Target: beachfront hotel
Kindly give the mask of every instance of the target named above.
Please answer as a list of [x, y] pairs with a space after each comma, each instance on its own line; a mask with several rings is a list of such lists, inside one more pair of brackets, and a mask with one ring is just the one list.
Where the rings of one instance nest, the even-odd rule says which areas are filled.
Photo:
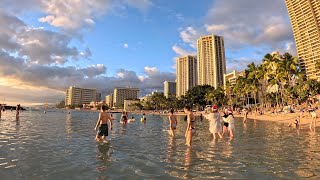
[[187, 91], [197, 85], [197, 60], [196, 56], [189, 56], [191, 55], [188, 56], [180, 57], [176, 59], [176, 97], [179, 97], [186, 94]]
[[320, 82], [320, 71], [316, 69], [316, 62], [320, 63], [320, 0], [285, 0], [288, 11], [290, 17], [297, 49], [298, 55], [301, 62], [302, 70], [305, 70], [307, 77], [312, 79], [316, 79]]
[[111, 94], [106, 96], [105, 98], [106, 104], [109, 108], [112, 107], [113, 107], [113, 93]]
[[73, 105], [77, 106], [85, 104], [89, 104], [93, 101], [94, 102], [96, 102], [96, 89], [81, 88], [73, 86], [70, 86], [67, 90], [66, 88], [65, 105], [68, 106], [68, 105], [73, 106]]
[[124, 105], [124, 101], [127, 100], [136, 100], [138, 99], [140, 90], [137, 88], [119, 88], [119, 87], [114, 89], [113, 101], [113, 105], [116, 107], [123, 107]]
[[228, 80], [229, 82], [231, 87], [233, 87], [236, 83], [237, 78], [240, 76], [244, 76], [244, 71], [239, 72], [235, 70], [234, 70], [230, 73], [224, 74], [224, 86], [225, 88]]
[[169, 96], [170, 95], [171, 95], [175, 96], [176, 94], [176, 82], [172, 82], [166, 81], [164, 83], [164, 95], [167, 99]]
[[211, 35], [205, 36], [201, 36], [197, 41], [198, 64], [198, 85], [210, 85], [216, 88], [219, 86], [223, 86], [224, 84], [224, 75], [226, 72], [226, 62], [225, 55], [224, 40], [222, 36], [216, 36], [218, 35]]

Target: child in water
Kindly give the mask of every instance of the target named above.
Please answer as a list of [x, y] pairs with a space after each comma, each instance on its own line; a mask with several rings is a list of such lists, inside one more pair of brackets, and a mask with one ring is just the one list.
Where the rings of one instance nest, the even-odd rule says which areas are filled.
[[145, 122], [144, 123], [146, 122], [146, 118], [145, 113], [143, 113], [143, 117], [141, 118], [141, 122]]
[[174, 116], [174, 109], [171, 109], [170, 112], [169, 119], [170, 123], [170, 127], [169, 134], [174, 137], [175, 135], [174, 131], [175, 131], [177, 124], [177, 118], [175, 114]]
[[108, 135], [108, 120], [110, 123], [110, 130], [112, 130], [112, 121], [113, 117], [109, 115], [106, 111], [107, 110], [107, 106], [102, 106], [102, 112], [99, 113], [99, 118], [96, 125], [95, 129], [96, 131], [99, 125], [99, 130], [96, 136], [95, 140], [99, 141], [106, 142], [106, 138]]
[[300, 126], [300, 116], [296, 116], [298, 117], [294, 120], [294, 122], [289, 124], [289, 125], [287, 126], [292, 127], [293, 124], [296, 126], [294, 127], [298, 129]]

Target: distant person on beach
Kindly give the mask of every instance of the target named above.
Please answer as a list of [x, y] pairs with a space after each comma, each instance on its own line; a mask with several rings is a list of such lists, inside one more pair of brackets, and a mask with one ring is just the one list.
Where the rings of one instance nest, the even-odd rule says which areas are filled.
[[16, 109], [16, 118], [19, 118], [19, 116], [21, 108], [20, 104], [17, 104]]
[[96, 136], [95, 140], [104, 142], [108, 142], [106, 140], [106, 138], [108, 135], [108, 120], [110, 123], [110, 130], [112, 130], [112, 121], [113, 117], [112, 117], [106, 112], [107, 108], [107, 106], [102, 106], [102, 112], [99, 113], [99, 118], [96, 125], [95, 130], [96, 131], [99, 126], [99, 130]]
[[222, 138], [222, 133], [221, 135], [222, 129], [222, 123], [221, 125], [222, 119], [220, 113], [218, 111], [218, 107], [216, 106], [212, 106], [211, 110], [212, 111], [208, 114], [204, 116], [209, 120], [209, 130], [212, 135], [213, 135], [213, 139], [216, 139], [216, 135], [217, 133], [219, 137]]
[[314, 109], [310, 109], [312, 110], [308, 110], [311, 116], [310, 129], [311, 131], [313, 127], [315, 131], [316, 126], [316, 122], [317, 116], [316, 111], [315, 113]]
[[170, 127], [169, 134], [174, 137], [175, 135], [175, 130], [177, 126], [177, 118], [175, 114], [174, 113], [174, 109], [171, 109], [170, 112], [169, 119], [170, 123]]
[[126, 111], [123, 111], [121, 117], [121, 121], [124, 125], [127, 124], [128, 119], [128, 115]]
[[187, 126], [185, 135], [186, 139], [186, 144], [187, 146], [191, 146], [193, 134], [195, 133], [195, 117], [189, 106], [185, 106], [184, 109], [184, 111], [187, 115]]

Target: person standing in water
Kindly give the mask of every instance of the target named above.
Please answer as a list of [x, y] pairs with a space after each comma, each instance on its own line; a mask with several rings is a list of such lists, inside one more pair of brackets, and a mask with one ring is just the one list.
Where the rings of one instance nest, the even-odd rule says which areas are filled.
[[2, 108], [3, 108], [1, 103], [0, 106], [0, 119], [2, 115]]
[[171, 109], [170, 112], [169, 119], [170, 123], [170, 127], [169, 134], [174, 137], [175, 135], [174, 131], [175, 131], [177, 124], [177, 118], [175, 114], [174, 113], [174, 109]]
[[96, 136], [95, 140], [99, 141], [106, 142], [106, 138], [108, 135], [108, 120], [110, 123], [110, 130], [112, 130], [112, 120], [113, 118], [106, 112], [107, 108], [107, 106], [103, 105], [102, 108], [102, 112], [99, 113], [99, 118], [96, 125], [95, 129], [96, 131], [99, 126], [99, 130]]
[[243, 119], [243, 123], [246, 123], [248, 114], [248, 111], [245, 107], [243, 110], [243, 114], [244, 118]]
[[223, 129], [222, 136], [227, 133], [229, 124], [227, 121], [228, 113], [228, 109], [224, 109], [224, 113], [223, 111], [224, 115], [222, 116], [223, 122]]
[[20, 104], [17, 104], [16, 109], [16, 118], [19, 118], [19, 116], [21, 108]]
[[121, 121], [124, 125], [127, 124], [128, 119], [128, 115], [126, 111], [123, 111], [121, 117]]
[[187, 146], [191, 146], [193, 134], [195, 133], [195, 117], [189, 106], [185, 106], [184, 109], [184, 111], [187, 115], [187, 126], [185, 135], [186, 139], [186, 144]]
[[211, 134], [212, 132], [213, 138], [214, 139], [216, 139], [216, 135], [217, 133], [219, 137], [222, 138], [222, 133], [221, 135], [222, 129], [222, 124], [221, 126], [222, 119], [220, 113], [218, 111], [218, 107], [216, 106], [212, 106], [211, 110], [213, 111], [205, 116], [209, 121], [209, 130]]
[[228, 112], [227, 110], [228, 115], [226, 119], [226, 120], [228, 123], [228, 130], [230, 134], [230, 138], [233, 138], [234, 136], [234, 132], [235, 128], [234, 123], [235, 122], [234, 117], [232, 112], [233, 111], [229, 109]]
[[141, 122], [146, 123], [146, 116], [144, 112], [143, 115], [141, 119]]

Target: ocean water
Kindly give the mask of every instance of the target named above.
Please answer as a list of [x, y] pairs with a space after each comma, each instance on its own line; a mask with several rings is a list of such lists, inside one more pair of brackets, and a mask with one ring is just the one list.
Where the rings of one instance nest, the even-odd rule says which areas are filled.
[[220, 140], [212, 140], [209, 133], [207, 120], [196, 120], [196, 134], [191, 148], [185, 146], [185, 140], [184, 136], [186, 123], [180, 116], [175, 138], [170, 137], [167, 132], [169, 124], [167, 116], [148, 115], [146, 124], [140, 122], [141, 115], [129, 115], [135, 117], [136, 122], [130, 123], [124, 126], [119, 123], [119, 114], [115, 114], [114, 128], [110, 133], [108, 144], [94, 142], [95, 133], [94, 129], [98, 116], [98, 112], [90, 112], [70, 111], [70, 115], [65, 111], [48, 112], [45, 114], [41, 111], [22, 111], [19, 121], [16, 121], [14, 112], [6, 111], [0, 121], [0, 180], [23, 179], [117, 179], [298, 179], [303, 178], [320, 179], [320, 148], [319, 144], [320, 128], [313, 132], [306, 128], [298, 131], [285, 125], [271, 122], [250, 121], [244, 125], [240, 118], [236, 120], [235, 138], [231, 140], [227, 137]]

